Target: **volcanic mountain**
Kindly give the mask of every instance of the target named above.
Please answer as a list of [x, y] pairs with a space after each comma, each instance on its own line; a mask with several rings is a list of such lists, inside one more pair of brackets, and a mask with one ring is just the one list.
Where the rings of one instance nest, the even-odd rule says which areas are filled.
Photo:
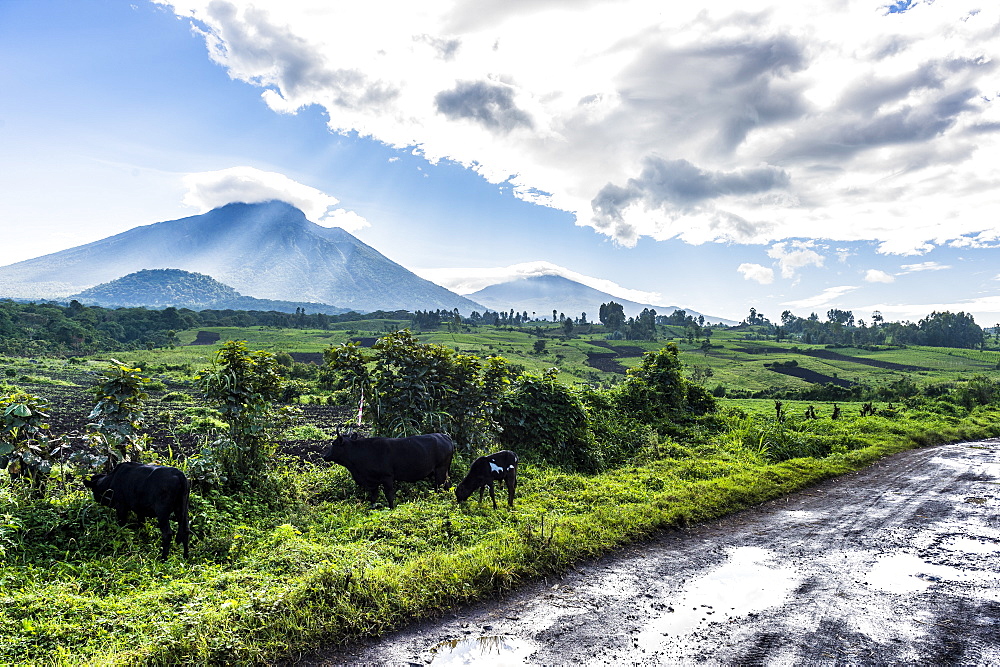
[[174, 269], [145, 269], [115, 280], [89, 288], [71, 297], [85, 304], [107, 307], [136, 307], [161, 308], [170, 306], [195, 310], [213, 309], [217, 310], [274, 311], [292, 313], [300, 309], [307, 313], [341, 314], [347, 310], [324, 304], [260, 299], [246, 296], [206, 275]]
[[[589, 321], [597, 321], [601, 304], [613, 301], [622, 305], [626, 315], [634, 317], [646, 308], [655, 310], [658, 315], [668, 315], [677, 310], [676, 306], [655, 306], [636, 302], [614, 296], [558, 275], [541, 275], [527, 277], [489, 286], [466, 296], [494, 310], [524, 312], [547, 318], [553, 309], [575, 319], [585, 312]], [[713, 323], [736, 324], [730, 320], [706, 315], [706, 320]], [[686, 313], [697, 318], [701, 313], [686, 308]]]
[[309, 221], [300, 210], [280, 200], [256, 204], [232, 203], [200, 215], [142, 226], [95, 242], [0, 268], [0, 297], [62, 299], [86, 289], [144, 269], [176, 269], [205, 274], [245, 294], [264, 299], [327, 304], [362, 311], [408, 309], [457, 309], [466, 314], [484, 307], [414, 274], [340, 228], [326, 228]]

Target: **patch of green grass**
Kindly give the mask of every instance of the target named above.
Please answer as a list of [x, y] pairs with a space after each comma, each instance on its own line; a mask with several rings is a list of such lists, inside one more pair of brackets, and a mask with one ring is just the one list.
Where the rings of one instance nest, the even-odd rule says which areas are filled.
[[[714, 433], [696, 430], [683, 445], [667, 439], [644, 451], [633, 464], [595, 476], [571, 474], [523, 461], [515, 511], [493, 510], [489, 502], [457, 504], [451, 491], [433, 491], [428, 484], [403, 485], [396, 509], [370, 509], [342, 467], [283, 462], [256, 497], [192, 496], [192, 512], [198, 534], [189, 563], [180, 558], [176, 546], [168, 562], [157, 560], [159, 533], [150, 523], [141, 529], [117, 526], [110, 511], [97, 505], [81, 490], [69, 490], [44, 501], [28, 501], [4, 487], [0, 526], [2, 596], [0, 659], [7, 662], [130, 664], [248, 662], [273, 660], [316, 645], [383, 632], [411, 618], [431, 615], [458, 603], [490, 596], [663, 528], [708, 520], [870, 464], [882, 456], [922, 444], [998, 435], [1000, 410], [980, 408], [965, 417], [947, 418], [926, 411], [862, 419], [853, 413], [838, 421], [789, 419], [785, 427], [805, 442], [820, 442], [834, 454], [769, 463], [767, 451], [745, 441], [774, 432], [773, 401], [727, 401], [742, 410], [720, 418], [725, 427]], [[786, 409], [795, 413], [803, 406], [787, 401]], [[456, 463], [456, 477], [466, 464]]]

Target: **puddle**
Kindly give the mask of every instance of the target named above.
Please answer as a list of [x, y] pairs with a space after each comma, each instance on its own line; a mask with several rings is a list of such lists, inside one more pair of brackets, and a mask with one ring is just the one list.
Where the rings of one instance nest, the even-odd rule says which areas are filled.
[[728, 621], [779, 606], [785, 602], [801, 581], [802, 577], [795, 569], [776, 564], [772, 552], [758, 547], [741, 547], [728, 550], [728, 559], [720, 566], [691, 582], [675, 597], [663, 598], [662, 603], [668, 606], [664, 614], [651, 620], [638, 636], [639, 646], [656, 650], [668, 649], [706, 625]]
[[952, 537], [944, 546], [953, 551], [980, 554], [988, 554], [995, 553], [1000, 550], [1000, 544], [989, 541], [983, 541], [966, 537]]
[[931, 564], [912, 554], [897, 554], [879, 558], [865, 578], [865, 583], [873, 588], [888, 592], [904, 594], [919, 592], [927, 589], [933, 584], [944, 581], [966, 584], [972, 587], [974, 596], [996, 599], [997, 595], [996, 587], [998, 576], [994, 573], [972, 570], [962, 570], [953, 566]]
[[440, 643], [430, 649], [430, 665], [473, 665], [498, 666], [524, 663], [536, 649], [531, 643], [521, 639], [508, 636], [483, 636], [483, 637], [448, 640]]

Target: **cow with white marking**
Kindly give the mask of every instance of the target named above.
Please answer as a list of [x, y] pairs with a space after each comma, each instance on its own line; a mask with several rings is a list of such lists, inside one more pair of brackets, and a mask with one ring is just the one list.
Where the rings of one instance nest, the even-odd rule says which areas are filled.
[[468, 473], [455, 489], [456, 497], [459, 502], [464, 502], [478, 489], [480, 493], [480, 503], [483, 503], [485, 488], [489, 490], [494, 509], [498, 509], [495, 497], [494, 482], [503, 481], [507, 488], [509, 508], [513, 508], [515, 491], [517, 481], [516, 477], [518, 458], [514, 452], [509, 450], [503, 450], [498, 452], [477, 458], [472, 464]]

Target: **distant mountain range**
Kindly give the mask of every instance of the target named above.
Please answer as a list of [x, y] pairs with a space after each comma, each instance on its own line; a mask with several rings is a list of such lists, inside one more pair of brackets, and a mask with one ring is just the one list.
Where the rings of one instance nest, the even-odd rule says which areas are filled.
[[[634, 317], [647, 308], [655, 310], [658, 315], [668, 315], [677, 310], [677, 306], [657, 306], [639, 303], [611, 295], [561, 276], [553, 275], [544, 275], [523, 278], [490, 286], [466, 296], [494, 310], [503, 311], [527, 312], [548, 320], [553, 308], [570, 317], [576, 318], [585, 312], [589, 321], [598, 321], [600, 305], [612, 301], [622, 305], [626, 316]], [[735, 324], [734, 321], [714, 316], [705, 315], [707, 321], [712, 323]], [[696, 318], [703, 313], [686, 308], [685, 313]]]
[[205, 275], [176, 269], [145, 269], [118, 279], [92, 287], [70, 297], [88, 305], [108, 307], [136, 307], [163, 308], [171, 306], [199, 311], [208, 309], [223, 310], [251, 310], [293, 313], [301, 308], [307, 314], [317, 313], [340, 314], [349, 310], [323, 304], [262, 299], [242, 295], [234, 289]]
[[458, 309], [465, 314], [484, 307], [418, 276], [384, 256], [340, 228], [326, 228], [309, 221], [299, 209], [279, 201], [256, 204], [233, 203], [200, 215], [138, 227], [102, 240], [0, 268], [0, 297], [64, 300], [87, 289], [145, 269], [176, 269], [208, 275], [245, 295], [271, 300], [319, 303], [357, 311]]
[[[71, 298], [93, 305], [232, 309], [325, 312], [457, 309], [465, 315], [486, 309], [535, 313], [536, 317], [548, 319], [553, 308], [574, 318], [586, 311], [589, 320], [597, 320], [600, 305], [613, 300], [622, 305], [628, 317], [650, 308], [665, 316], [678, 308], [643, 304], [613, 296], [558, 275], [537, 276], [494, 285], [467, 296], [458, 295], [405, 269], [342, 229], [323, 227], [309, 221], [299, 209], [280, 200], [256, 204], [232, 203], [203, 214], [143, 226], [91, 243], [0, 268], [0, 298], [66, 301]], [[705, 315], [708, 321], [730, 324], [735, 322]], [[686, 310], [696, 317], [701, 313]]]

